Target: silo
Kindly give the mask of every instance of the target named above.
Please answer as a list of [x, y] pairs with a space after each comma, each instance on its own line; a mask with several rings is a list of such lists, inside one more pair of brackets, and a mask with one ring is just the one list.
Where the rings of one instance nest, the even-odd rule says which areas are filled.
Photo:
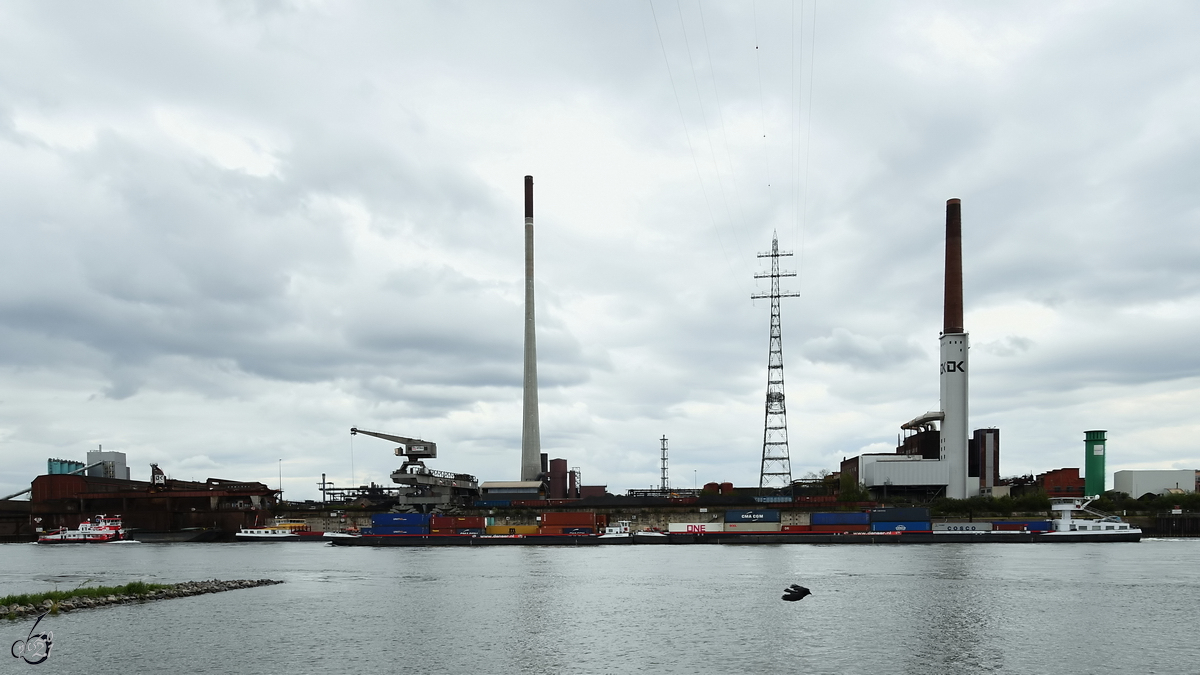
[[1105, 490], [1105, 479], [1106, 471], [1105, 456], [1106, 430], [1085, 431], [1085, 496], [1098, 496], [1103, 494]]

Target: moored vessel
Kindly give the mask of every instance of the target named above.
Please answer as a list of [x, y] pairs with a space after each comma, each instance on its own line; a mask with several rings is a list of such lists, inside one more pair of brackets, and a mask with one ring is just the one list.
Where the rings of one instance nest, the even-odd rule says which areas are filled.
[[296, 519], [276, 518], [272, 525], [256, 528], [243, 528], [234, 536], [237, 541], [328, 541], [323, 531], [312, 531], [304, 519]]
[[90, 520], [86, 520], [81, 523], [78, 529], [72, 530], [65, 528], [51, 532], [44, 533], [38, 537], [38, 543], [43, 544], [70, 543], [104, 543], [121, 541], [125, 540], [125, 533], [120, 516], [97, 515]]

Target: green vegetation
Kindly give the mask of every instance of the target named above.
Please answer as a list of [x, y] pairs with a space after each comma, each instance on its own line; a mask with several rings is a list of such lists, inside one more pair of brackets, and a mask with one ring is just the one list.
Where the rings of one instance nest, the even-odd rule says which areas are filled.
[[1191, 493], [1180, 495], [1156, 496], [1144, 499], [1136, 499], [1124, 493], [1110, 491], [1092, 504], [1093, 508], [1113, 513], [1127, 512], [1131, 515], [1135, 514], [1152, 515], [1169, 511], [1176, 507], [1180, 507], [1186, 512], [1200, 512], [1200, 493]]
[[1001, 516], [1008, 517], [1016, 513], [1044, 513], [1050, 511], [1050, 499], [1043, 493], [1034, 493], [1013, 498], [1008, 496], [998, 498], [978, 496], [960, 500], [947, 498], [937, 498], [929, 506], [934, 517], [960, 516]]
[[840, 491], [838, 499], [842, 501], [854, 502], [871, 501], [872, 499], [866, 486], [860, 483], [856, 484], [851, 476], [847, 474], [841, 477]]
[[7, 607], [14, 604], [21, 605], [39, 605], [46, 600], [56, 603], [72, 598], [82, 597], [99, 598], [110, 596], [131, 596], [143, 597], [157, 590], [171, 588], [171, 585], [144, 583], [146, 582], [133, 582], [122, 586], [79, 588], [67, 591], [52, 591], [41, 593], [11, 595], [0, 598], [0, 607]]

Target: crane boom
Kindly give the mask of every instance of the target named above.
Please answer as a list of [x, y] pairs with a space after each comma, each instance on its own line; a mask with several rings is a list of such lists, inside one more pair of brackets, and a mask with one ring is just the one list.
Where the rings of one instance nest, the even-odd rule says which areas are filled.
[[437, 458], [436, 443], [423, 440], [355, 428], [351, 428], [350, 435], [363, 434], [394, 442], [400, 444], [394, 453], [398, 456], [405, 456], [415, 458]]

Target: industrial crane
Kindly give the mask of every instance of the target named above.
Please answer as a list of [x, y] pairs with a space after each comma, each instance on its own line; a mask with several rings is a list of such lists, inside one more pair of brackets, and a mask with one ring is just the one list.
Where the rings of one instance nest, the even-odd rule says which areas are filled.
[[355, 428], [350, 428], [351, 435], [363, 434], [400, 444], [394, 451], [395, 455], [405, 457], [405, 461], [401, 468], [391, 474], [393, 482], [413, 488], [413, 492], [401, 495], [400, 505], [412, 507], [427, 511], [433, 508], [446, 508], [460, 505], [467, 506], [479, 497], [478, 479], [471, 475], [431, 470], [424, 466], [423, 459], [433, 459], [437, 457], [436, 444], [429, 441]]

